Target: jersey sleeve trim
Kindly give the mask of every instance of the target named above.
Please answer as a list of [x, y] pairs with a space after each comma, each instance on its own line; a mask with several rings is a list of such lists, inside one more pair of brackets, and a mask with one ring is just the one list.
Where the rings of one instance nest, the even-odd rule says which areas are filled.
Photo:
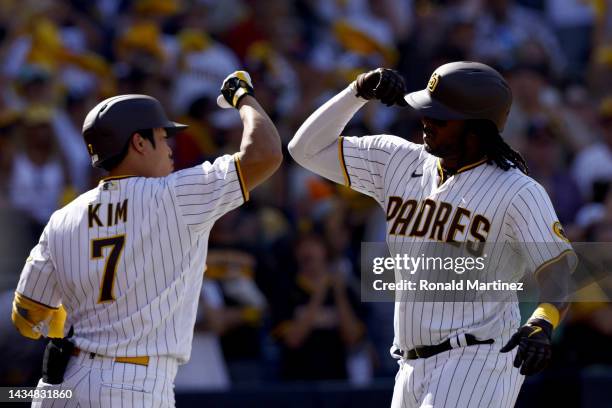
[[16, 305], [28, 309], [34, 309], [43, 308], [49, 311], [54, 311], [59, 310], [59, 307], [53, 307], [40, 302], [30, 298], [18, 292], [15, 292], [15, 301]]
[[[534, 271], [534, 275], [536, 275], [542, 270], [548, 266], [559, 261], [565, 257], [574, 253], [573, 249], [567, 249], [563, 251], [560, 254], [553, 258], [543, 263]], [[575, 264], [573, 268], [572, 269], [572, 273], [574, 268], [575, 270]]]
[[239, 158], [235, 154], [234, 156], [234, 161], [236, 169], [238, 175], [238, 179], [244, 202], [247, 202], [249, 199], [249, 191], [246, 187], [246, 185], [244, 182], [243, 173], [241, 167]]
[[337, 143], [338, 143], [338, 157], [341, 167], [343, 175], [344, 183], [345, 186], [350, 187], [351, 183], [349, 175], [346, 166], [343, 153], [343, 145], [344, 137], [340, 136]]

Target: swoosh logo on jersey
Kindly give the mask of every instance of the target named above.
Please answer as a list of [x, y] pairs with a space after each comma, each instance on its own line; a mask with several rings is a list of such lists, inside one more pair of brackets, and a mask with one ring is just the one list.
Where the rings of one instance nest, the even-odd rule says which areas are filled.
[[413, 178], [422, 177], [423, 175], [423, 173], [417, 174], [416, 170], [412, 173], [411, 177]]

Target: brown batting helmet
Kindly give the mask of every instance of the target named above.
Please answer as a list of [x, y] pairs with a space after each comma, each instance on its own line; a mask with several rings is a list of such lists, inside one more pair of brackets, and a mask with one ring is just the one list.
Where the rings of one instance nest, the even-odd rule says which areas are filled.
[[96, 105], [87, 115], [83, 124], [82, 133], [94, 167], [101, 167], [105, 161], [121, 154], [133, 134], [141, 130], [157, 128], [165, 128], [169, 134], [187, 127], [188, 126], [168, 120], [166, 115], [159, 101], [151, 96], [135, 94], [127, 94], [109, 98]]
[[482, 63], [461, 61], [445, 64], [437, 68], [432, 75], [426, 89], [405, 95], [406, 102], [424, 116], [442, 120], [453, 120], [482, 119], [489, 120], [495, 124], [499, 132], [503, 130], [512, 102], [512, 94], [510, 88], [504, 78], [494, 69]]

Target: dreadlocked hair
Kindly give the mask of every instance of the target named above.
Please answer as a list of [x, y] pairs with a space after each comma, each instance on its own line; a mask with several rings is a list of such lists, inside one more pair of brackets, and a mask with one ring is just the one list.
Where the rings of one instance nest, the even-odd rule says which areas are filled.
[[523, 173], [529, 175], [529, 170], [525, 160], [520, 153], [508, 145], [502, 138], [495, 124], [488, 120], [468, 120], [468, 129], [480, 139], [489, 164], [495, 164], [503, 170], [506, 171], [512, 168], [517, 168]]

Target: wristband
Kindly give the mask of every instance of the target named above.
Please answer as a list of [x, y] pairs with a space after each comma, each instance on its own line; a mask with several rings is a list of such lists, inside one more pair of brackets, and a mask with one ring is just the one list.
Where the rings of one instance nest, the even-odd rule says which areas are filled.
[[548, 321], [553, 327], [553, 329], [557, 327], [559, 323], [560, 319], [560, 314], [558, 309], [553, 305], [549, 303], [540, 303], [532, 315], [530, 319], [542, 319]]

